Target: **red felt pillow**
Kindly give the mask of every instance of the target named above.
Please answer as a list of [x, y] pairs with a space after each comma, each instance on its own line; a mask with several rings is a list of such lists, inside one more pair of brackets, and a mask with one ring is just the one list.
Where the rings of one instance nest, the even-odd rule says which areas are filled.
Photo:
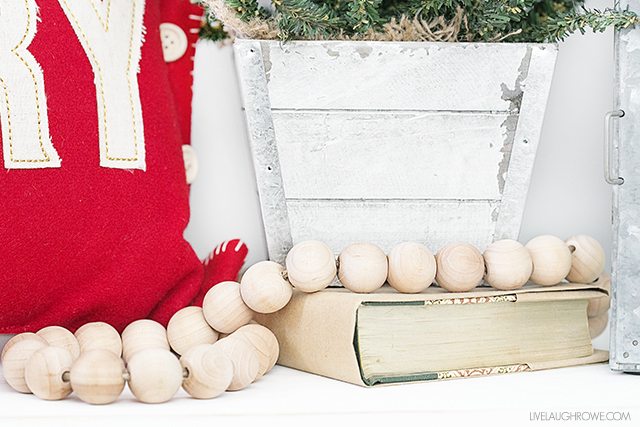
[[[189, 134], [181, 129], [172, 88], [182, 84], [190, 91], [190, 64], [195, 34], [189, 31], [189, 2], [185, 0], [160, 1], [148, 0], [0, 0], [0, 143], [2, 147], [0, 174], [0, 333], [15, 333], [56, 324], [74, 329], [89, 321], [107, 321], [120, 330], [130, 321], [148, 316], [165, 323], [176, 310], [190, 303], [200, 292], [204, 268], [182, 235], [189, 219], [188, 194], [182, 151], [183, 138]], [[184, 19], [175, 23], [188, 35], [186, 65], [173, 64], [183, 75], [171, 78], [163, 54], [160, 31], [161, 17], [167, 13], [173, 16], [184, 6]], [[183, 94], [181, 103], [188, 105]]]

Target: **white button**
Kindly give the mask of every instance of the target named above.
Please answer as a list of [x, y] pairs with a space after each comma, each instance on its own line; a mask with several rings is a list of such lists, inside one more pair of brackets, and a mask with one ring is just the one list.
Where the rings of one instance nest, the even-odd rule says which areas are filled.
[[196, 154], [194, 149], [189, 145], [183, 145], [182, 148], [183, 152], [183, 156], [186, 174], [186, 178], [187, 184], [191, 184], [194, 182], [198, 172], [198, 162]]
[[184, 31], [178, 26], [172, 23], [162, 23], [160, 26], [160, 33], [163, 50], [163, 54], [165, 62], [172, 62], [181, 58], [186, 52], [188, 45], [188, 40]]

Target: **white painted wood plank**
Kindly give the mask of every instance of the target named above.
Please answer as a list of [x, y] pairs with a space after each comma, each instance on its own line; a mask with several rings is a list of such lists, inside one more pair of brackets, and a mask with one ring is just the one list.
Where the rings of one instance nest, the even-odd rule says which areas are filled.
[[315, 109], [331, 109], [466, 110], [508, 110], [514, 108], [509, 98], [514, 90], [520, 67], [528, 49], [545, 49], [545, 45], [508, 44], [423, 43], [356, 42], [330, 41], [281, 43], [276, 41], [262, 41], [262, 46], [272, 108]]
[[471, 243], [483, 250], [492, 240], [492, 235], [498, 203], [487, 201], [395, 201], [391, 204], [387, 201], [329, 201], [307, 200], [288, 200], [287, 204], [292, 233], [293, 243], [309, 239], [317, 239], [327, 242], [337, 255], [346, 245], [356, 242], [373, 242], [388, 252], [395, 244], [405, 241], [418, 241], [426, 244], [433, 252], [446, 244], [458, 241]]
[[516, 115], [476, 113], [469, 114], [396, 112], [313, 112], [273, 111], [272, 115], [277, 143], [286, 198], [358, 199], [501, 199], [501, 165], [508, 162]]

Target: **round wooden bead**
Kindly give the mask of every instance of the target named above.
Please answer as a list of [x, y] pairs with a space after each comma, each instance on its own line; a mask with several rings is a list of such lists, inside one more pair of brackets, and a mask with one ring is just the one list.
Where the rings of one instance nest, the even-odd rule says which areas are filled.
[[121, 358], [115, 354], [112, 350], [102, 349], [81, 352], [80, 356], [72, 365], [69, 377], [72, 389], [82, 401], [92, 404], [106, 404], [114, 402], [121, 394], [125, 384], [124, 375], [124, 364]]
[[63, 379], [63, 375], [69, 372], [73, 363], [73, 356], [67, 349], [62, 347], [48, 346], [37, 351], [30, 357], [25, 366], [25, 379], [28, 387], [34, 395], [45, 400], [60, 400], [68, 396], [72, 392], [70, 382]]
[[250, 267], [244, 274], [241, 281], [240, 288], [242, 298], [246, 305], [255, 312], [267, 314], [275, 312], [281, 309], [290, 301], [293, 289], [290, 283], [284, 279], [284, 267], [277, 263], [270, 261], [262, 261]]
[[92, 322], [84, 325], [75, 332], [75, 336], [77, 339], [80, 346], [81, 353], [93, 350], [108, 350], [120, 357], [122, 353], [122, 341], [118, 333], [115, 328], [108, 324], [103, 322]]
[[328, 245], [322, 242], [313, 240], [299, 242], [290, 250], [286, 258], [286, 268], [289, 281], [295, 288], [308, 293], [319, 291], [325, 288], [332, 283], [336, 276], [337, 272], [336, 260], [333, 252]]
[[541, 235], [530, 240], [525, 246], [531, 256], [533, 268], [530, 279], [533, 283], [544, 286], [550, 286], [560, 283], [567, 275], [571, 267], [571, 253], [566, 243], [557, 237], [550, 235]]
[[227, 390], [232, 391], [236, 391], [245, 388], [257, 379], [260, 367], [259, 357], [254, 347], [246, 341], [237, 338], [232, 335], [217, 342], [212, 346], [218, 347], [227, 355], [232, 362], [234, 370], [232, 380]]
[[148, 349], [157, 349], [170, 350], [166, 329], [159, 323], [155, 321], [147, 319], [141, 319], [131, 323], [122, 331], [122, 339], [123, 359], [127, 362], [138, 352]]
[[360, 293], [367, 293], [372, 292], [380, 288], [386, 282], [388, 271], [388, 263], [387, 258], [383, 251], [376, 245], [365, 243], [358, 243], [347, 246], [339, 256], [338, 276], [340, 281], [345, 287], [353, 292]]
[[4, 377], [8, 385], [18, 392], [25, 393], [31, 393], [27, 385], [25, 378], [25, 368], [27, 363], [31, 356], [41, 349], [45, 348], [49, 345], [43, 340], [33, 339], [29, 338], [16, 341], [6, 351], [2, 362], [2, 366]]
[[587, 311], [588, 317], [597, 317], [601, 315], [606, 315], [610, 307], [610, 296], [603, 296], [598, 298], [593, 298], [589, 300], [588, 305]]
[[589, 330], [591, 338], [594, 338], [602, 334], [606, 328], [608, 323], [608, 313], [606, 312], [598, 316], [589, 318], [588, 321], [589, 326]]
[[257, 378], [260, 378], [271, 370], [275, 365], [279, 356], [279, 344], [275, 335], [267, 328], [258, 324], [249, 324], [238, 329], [232, 336], [245, 341], [252, 345], [256, 351], [259, 359], [259, 369]]
[[48, 343], [42, 338], [34, 333], [28, 332], [26, 333], [22, 333], [14, 336], [6, 342], [4, 346], [0, 355], [0, 362], [4, 361], [5, 354], [9, 349], [17, 343], [21, 341], [28, 340], [33, 340], [38, 341], [46, 345]]
[[180, 363], [187, 373], [182, 385], [186, 392], [194, 398], [203, 399], [208, 399], [213, 398], [223, 393], [230, 385], [233, 378], [234, 369], [232, 361], [221, 348], [207, 344], [200, 344], [188, 349], [180, 359]]
[[528, 250], [521, 244], [514, 240], [506, 239], [494, 242], [487, 247], [483, 255], [486, 269], [485, 279], [489, 285], [500, 290], [513, 290], [521, 288], [529, 279], [532, 271], [532, 262]]
[[587, 235], [576, 235], [565, 241], [571, 252], [571, 268], [566, 278], [571, 282], [578, 283], [590, 283], [596, 280], [602, 274], [605, 264], [605, 254], [603, 248], [597, 240]]
[[183, 380], [183, 370], [179, 361], [170, 351], [157, 348], [153, 348], [140, 351], [134, 354], [129, 361], [127, 367], [129, 374], [129, 379], [128, 383], [132, 393], [138, 400], [144, 403], [162, 403], [171, 399], [179, 389]]
[[472, 290], [481, 283], [485, 271], [484, 260], [479, 250], [472, 245], [464, 243], [455, 243], [443, 247], [437, 252], [436, 257], [437, 268], [436, 279], [439, 286], [450, 292], [466, 292]]
[[39, 330], [36, 334], [42, 338], [51, 346], [64, 348], [64, 349], [68, 350], [74, 361], [80, 354], [80, 346], [75, 336], [68, 329], [58, 326], [50, 326]]
[[194, 306], [190, 306], [182, 309], [175, 313], [168, 323], [167, 330], [168, 341], [172, 349], [178, 354], [183, 354], [191, 348], [203, 344], [212, 344], [216, 342], [219, 336], [218, 332], [211, 328], [205, 319], [202, 308]]
[[203, 301], [203, 313], [206, 320], [209, 325], [218, 332], [227, 333], [231, 333], [240, 327], [248, 323], [252, 319], [253, 313], [249, 307], [244, 302], [241, 296], [239, 283], [231, 281], [218, 283], [207, 292]]
[[388, 276], [387, 280], [392, 287], [398, 291], [404, 293], [417, 293], [422, 291], [427, 288], [432, 284], [436, 274], [436, 264], [434, 256], [427, 247], [421, 244], [413, 242], [405, 242], [397, 245], [391, 250], [388, 256]]

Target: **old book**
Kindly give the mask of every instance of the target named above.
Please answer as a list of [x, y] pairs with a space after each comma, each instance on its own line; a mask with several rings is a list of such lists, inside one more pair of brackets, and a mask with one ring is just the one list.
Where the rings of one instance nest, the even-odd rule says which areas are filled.
[[419, 294], [399, 294], [386, 286], [374, 294], [356, 294], [341, 288], [333, 288], [313, 294], [295, 292], [291, 301], [281, 312], [259, 316], [258, 321], [271, 329], [278, 338], [280, 345], [279, 364], [305, 371], [365, 386], [525, 371], [607, 361], [608, 353], [593, 350], [587, 319], [587, 300], [606, 295], [605, 277], [592, 284], [563, 284], [547, 288], [527, 286], [517, 291], [498, 291], [482, 287], [471, 293], [448, 293], [434, 286]]

